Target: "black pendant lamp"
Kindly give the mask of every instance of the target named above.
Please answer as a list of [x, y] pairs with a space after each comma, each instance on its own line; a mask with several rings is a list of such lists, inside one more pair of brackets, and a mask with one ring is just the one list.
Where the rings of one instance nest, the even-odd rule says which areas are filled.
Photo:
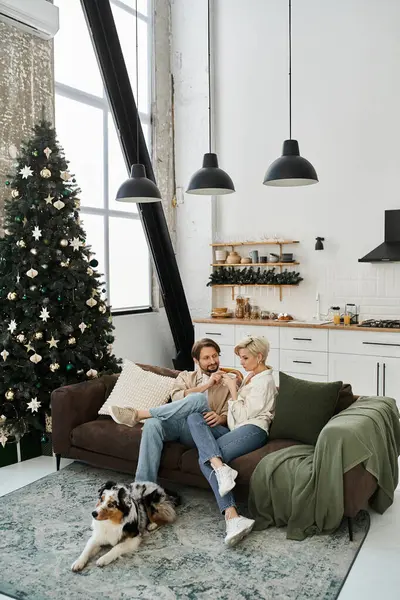
[[208, 96], [209, 104], [208, 108], [209, 130], [209, 152], [204, 155], [202, 168], [195, 172], [191, 178], [186, 192], [189, 194], [202, 195], [223, 195], [235, 192], [234, 185], [231, 178], [226, 172], [219, 168], [217, 154], [212, 152], [212, 131], [211, 94], [211, 39], [210, 8], [211, 0], [208, 0], [207, 27], [208, 25]]
[[291, 0], [289, 0], [289, 98], [289, 139], [284, 141], [283, 146], [282, 156], [273, 162], [269, 167], [263, 180], [264, 185], [279, 187], [301, 186], [314, 184], [318, 182], [317, 174], [312, 164], [306, 159], [300, 156], [298, 140], [292, 139], [292, 120], [291, 97], [291, 56], [292, 52], [291, 37]]
[[145, 166], [139, 162], [139, 124], [138, 75], [138, 29], [137, 6], [137, 0], [135, 0], [136, 22], [136, 85], [137, 121], [136, 125], [137, 129], [137, 144], [136, 148], [137, 156], [137, 164], [132, 165], [130, 178], [125, 181], [119, 188], [115, 199], [120, 202], [135, 203], [147, 203], [161, 201], [161, 194], [158, 188], [153, 181], [149, 180], [146, 176]]

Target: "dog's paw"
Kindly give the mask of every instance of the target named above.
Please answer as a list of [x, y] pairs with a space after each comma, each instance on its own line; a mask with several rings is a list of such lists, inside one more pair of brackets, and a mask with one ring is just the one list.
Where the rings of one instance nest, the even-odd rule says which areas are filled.
[[113, 559], [112, 557], [108, 557], [106, 553], [105, 555], [101, 556], [96, 562], [96, 565], [99, 567], [103, 567], [109, 564], [113, 561]]
[[153, 522], [148, 525], [147, 526], [147, 530], [150, 532], [156, 530], [158, 528], [158, 524]]
[[79, 572], [80, 571], [85, 567], [87, 563], [86, 561], [81, 559], [82, 558], [78, 558], [71, 566], [71, 570], [75, 572]]

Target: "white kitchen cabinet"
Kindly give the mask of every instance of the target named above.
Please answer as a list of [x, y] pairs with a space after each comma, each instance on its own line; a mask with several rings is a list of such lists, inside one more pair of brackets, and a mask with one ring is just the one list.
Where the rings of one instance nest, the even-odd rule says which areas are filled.
[[287, 373], [292, 373], [327, 376], [328, 374], [328, 354], [325, 352], [315, 352], [304, 350], [280, 350], [280, 370]]
[[387, 357], [380, 359], [381, 371], [380, 375], [381, 389], [381, 395], [394, 398], [400, 408], [400, 359], [392, 358], [385, 358]]
[[209, 323], [200, 323], [195, 325], [195, 339], [198, 340], [204, 338], [211, 338], [220, 345], [227, 345], [234, 346], [235, 342], [235, 325], [225, 325]]
[[329, 355], [329, 381], [341, 381], [351, 384], [354, 395], [364, 395], [371, 396], [382, 395], [382, 359], [379, 357], [331, 353]]

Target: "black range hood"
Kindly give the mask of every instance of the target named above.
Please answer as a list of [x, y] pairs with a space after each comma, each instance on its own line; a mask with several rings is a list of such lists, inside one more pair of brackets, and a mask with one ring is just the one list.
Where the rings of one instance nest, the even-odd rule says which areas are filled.
[[385, 210], [385, 231], [384, 242], [372, 251], [359, 260], [358, 262], [372, 263], [385, 262], [400, 262], [400, 210]]

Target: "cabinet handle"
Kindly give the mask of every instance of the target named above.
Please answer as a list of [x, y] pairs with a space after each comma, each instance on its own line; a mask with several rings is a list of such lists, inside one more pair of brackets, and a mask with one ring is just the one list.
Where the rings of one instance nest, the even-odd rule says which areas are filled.
[[304, 364], [313, 364], [311, 363], [313, 362], [309, 361], [293, 360], [293, 363]]
[[386, 380], [386, 365], [387, 364], [383, 363], [383, 396], [385, 396]]
[[294, 337], [293, 340], [296, 341], [312, 341], [312, 338], [304, 338]]
[[400, 347], [400, 344], [391, 343], [387, 343], [369, 342], [365, 342], [365, 341], [361, 343], [365, 345], [381, 346], [398, 347]]
[[217, 335], [221, 336], [222, 334], [223, 333], [213, 332], [205, 332], [205, 335]]
[[380, 365], [381, 364], [377, 363], [377, 396], [379, 396], [380, 378]]

